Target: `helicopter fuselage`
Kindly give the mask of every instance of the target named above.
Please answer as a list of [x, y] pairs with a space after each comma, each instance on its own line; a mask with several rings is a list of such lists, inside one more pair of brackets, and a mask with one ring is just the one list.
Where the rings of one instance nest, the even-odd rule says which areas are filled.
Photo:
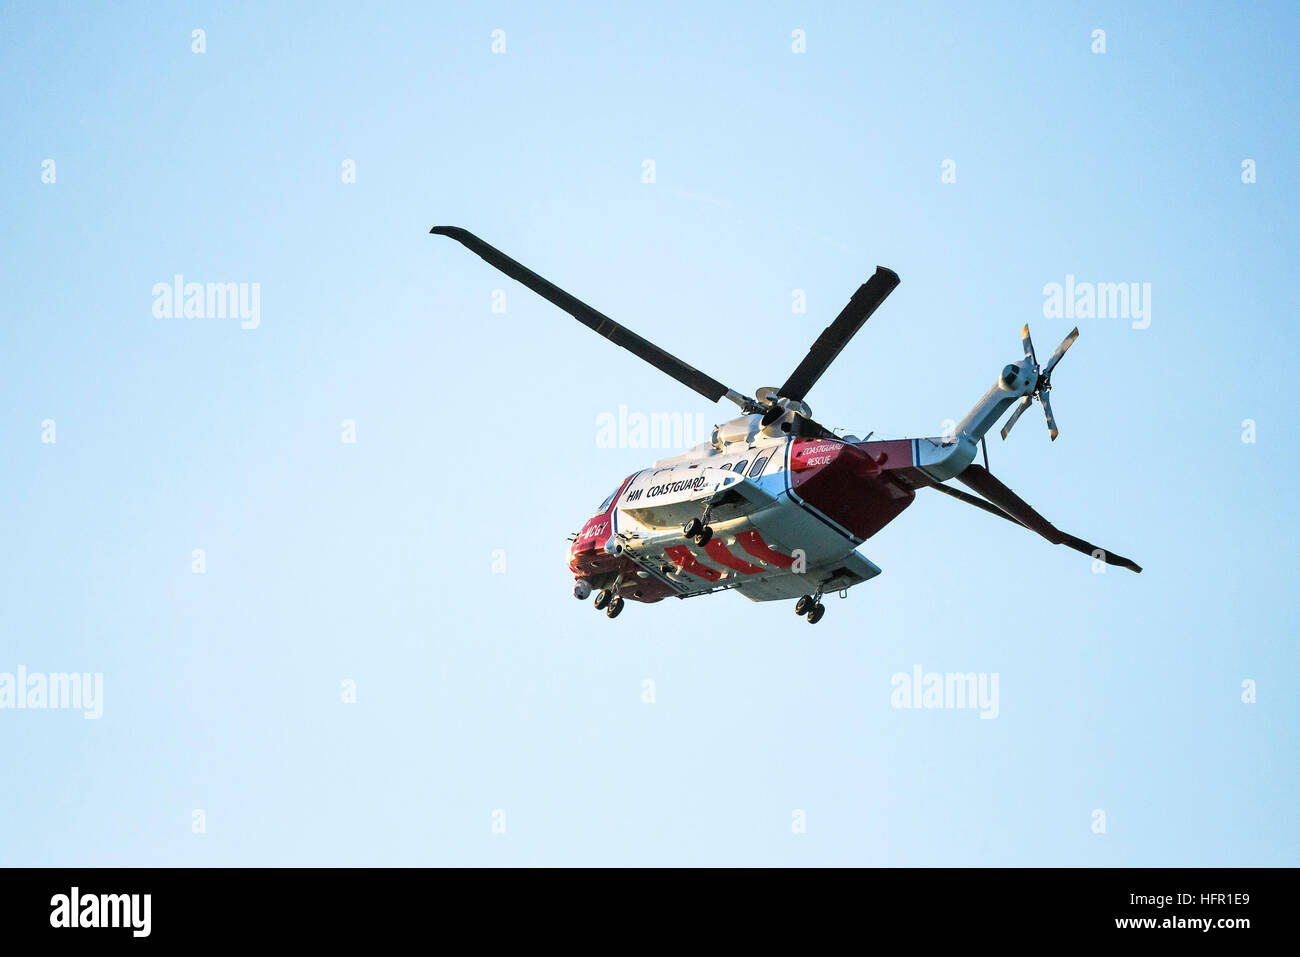
[[[754, 601], [781, 600], [806, 594], [843, 590], [876, 576], [881, 570], [855, 549], [903, 512], [914, 500], [915, 488], [929, 481], [913, 473], [927, 457], [933, 467], [962, 450], [956, 438], [865, 442], [852, 439], [804, 438], [766, 433], [757, 414], [732, 420], [717, 430], [712, 441], [628, 476], [598, 513], [589, 518], [571, 542], [568, 563], [577, 580], [575, 594], [601, 588], [631, 600], [649, 602], [734, 589]], [[702, 545], [686, 533], [686, 524], [705, 515], [713, 534]], [[922, 455], [918, 442], [934, 454]]]

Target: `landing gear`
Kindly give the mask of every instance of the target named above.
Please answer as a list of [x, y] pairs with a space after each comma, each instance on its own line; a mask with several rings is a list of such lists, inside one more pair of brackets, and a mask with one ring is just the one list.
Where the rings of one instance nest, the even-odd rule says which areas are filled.
[[624, 577], [620, 573], [610, 586], [599, 591], [593, 604], [597, 610], [604, 610], [607, 616], [612, 619], [616, 617], [622, 612], [625, 602], [619, 591]]
[[712, 506], [710, 505], [705, 508], [702, 518], [692, 518], [683, 525], [683, 534], [685, 538], [693, 540], [697, 546], [705, 546], [711, 539], [714, 531], [708, 524]]
[[[619, 595], [619, 591], [623, 582], [623, 574], [620, 572], [609, 586], [600, 590], [593, 603], [597, 610], [606, 610], [609, 617], [615, 617], [621, 611], [623, 600]], [[611, 611], [606, 609], [615, 609]]]
[[795, 611], [796, 615], [805, 617], [810, 624], [817, 624], [825, 614], [825, 607], [821, 602], [821, 591], [820, 586], [815, 594], [802, 596], [796, 601]]

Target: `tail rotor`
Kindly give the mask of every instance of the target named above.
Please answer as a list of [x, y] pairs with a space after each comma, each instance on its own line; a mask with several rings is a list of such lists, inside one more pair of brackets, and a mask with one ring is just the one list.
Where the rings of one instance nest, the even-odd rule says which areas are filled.
[[1033, 364], [1039, 374], [1032, 393], [1023, 396], [1015, 411], [1001, 431], [1001, 435], [1004, 440], [1018, 420], [1036, 398], [1042, 406], [1051, 438], [1054, 442], [1059, 433], [1051, 408], [1049, 396], [1051, 388], [1051, 373], [1080, 334], [1077, 327], [1063, 340], [1050, 357], [1045, 367], [1039, 368], [1027, 323], [1022, 330], [1022, 343], [1025, 350], [1025, 355]]

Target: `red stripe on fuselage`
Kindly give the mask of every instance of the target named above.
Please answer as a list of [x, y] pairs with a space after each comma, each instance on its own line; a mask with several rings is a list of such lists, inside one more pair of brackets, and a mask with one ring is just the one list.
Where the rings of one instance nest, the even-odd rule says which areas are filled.
[[762, 572], [762, 568], [749, 563], [733, 555], [722, 541], [717, 539], [712, 539], [703, 547], [711, 559], [719, 564], [747, 575], [758, 574]]
[[783, 568], [790, 568], [794, 562], [793, 558], [772, 550], [764, 541], [756, 530], [750, 530], [740, 533], [736, 536], [737, 542], [746, 552], [755, 557]]
[[693, 553], [684, 545], [668, 547], [664, 552], [677, 567], [688, 573], [710, 581], [717, 581], [722, 577], [720, 572], [697, 561]]

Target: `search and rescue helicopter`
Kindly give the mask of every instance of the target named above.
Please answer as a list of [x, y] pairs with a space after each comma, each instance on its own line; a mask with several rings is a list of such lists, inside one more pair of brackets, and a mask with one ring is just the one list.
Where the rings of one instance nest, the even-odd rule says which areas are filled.
[[[1043, 408], [1052, 441], [1059, 435], [1049, 400], [1052, 372], [1080, 333], [1075, 328], [1040, 367], [1026, 324], [1022, 331], [1023, 356], [1005, 365], [990, 389], [948, 436], [872, 441], [837, 435], [814, 420], [805, 397], [838, 354], [901, 280], [892, 270], [880, 266], [820, 335], [782, 386], [760, 388], [752, 399], [694, 368], [549, 282], [461, 227], [435, 226], [430, 232], [452, 238], [601, 335], [714, 402], [726, 397], [742, 414], [714, 428], [711, 440], [626, 477], [571, 539], [568, 562], [575, 577], [574, 596], [583, 601], [596, 591], [595, 607], [615, 619], [628, 599], [648, 603], [668, 597], [685, 598], [733, 589], [754, 601], [795, 599], [795, 613], [816, 624], [824, 614], [823, 593], [846, 590], [879, 575], [881, 569], [855, 550], [913, 503], [917, 489], [932, 488], [1106, 563], [1141, 572], [1138, 564], [1057, 529], [988, 471], [986, 446], [983, 466], [973, 462], [986, 434], [1013, 403], [1018, 407], [1000, 431], [1003, 439], [1036, 398]], [[953, 478], [978, 495], [944, 484]]]

